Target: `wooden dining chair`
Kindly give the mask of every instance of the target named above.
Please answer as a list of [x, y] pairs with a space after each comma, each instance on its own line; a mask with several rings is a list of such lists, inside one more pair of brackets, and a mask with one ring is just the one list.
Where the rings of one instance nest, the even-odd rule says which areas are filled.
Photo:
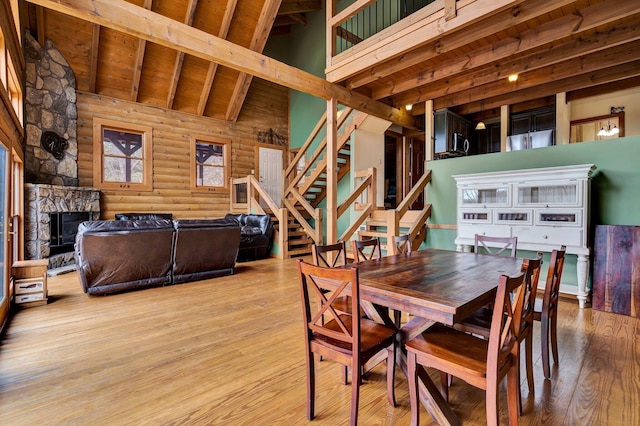
[[338, 266], [342, 266], [347, 264], [346, 242], [343, 241], [332, 244], [326, 245], [320, 245], [312, 244], [312, 257], [314, 265], [323, 267], [334, 268]]
[[381, 246], [379, 238], [372, 238], [367, 240], [352, 240], [351, 243], [354, 260], [355, 263], [368, 260], [379, 259], [381, 258]]
[[393, 239], [395, 254], [410, 254], [412, 251], [412, 243], [410, 239], [410, 234], [404, 234], [399, 236], [394, 236]]
[[536, 299], [533, 312], [533, 316], [534, 320], [541, 321], [541, 346], [543, 369], [545, 378], [550, 379], [549, 346], [550, 341], [554, 361], [557, 365], [558, 361], [557, 330], [557, 321], [558, 305], [559, 287], [563, 269], [566, 250], [566, 246], [562, 246], [560, 250], [553, 250], [551, 256], [547, 276], [543, 298], [541, 299]]
[[[315, 372], [314, 353], [349, 367], [351, 371], [351, 385], [352, 391], [350, 425], [357, 425], [359, 395], [363, 366], [367, 361], [382, 352], [386, 351], [387, 373], [387, 394], [389, 403], [395, 407], [394, 383], [396, 348], [396, 329], [359, 316], [340, 313], [334, 307], [334, 302], [340, 297], [348, 293], [352, 302], [352, 311], [358, 311], [360, 303], [358, 273], [357, 267], [332, 269], [315, 266], [298, 259], [298, 271], [305, 329], [305, 340], [307, 371], [307, 418], [313, 421], [315, 404]], [[321, 299], [323, 303], [311, 303], [311, 296]], [[328, 321], [321, 322], [323, 316], [327, 317]], [[312, 313], [312, 306], [318, 306]]]
[[[525, 274], [521, 273], [514, 277], [500, 276], [498, 283], [491, 323], [491, 331], [488, 340], [437, 323], [415, 338], [406, 343], [411, 410], [411, 425], [419, 425], [419, 408], [417, 364], [437, 369], [441, 371], [442, 391], [444, 399], [448, 401], [447, 375], [455, 376], [478, 388], [485, 390], [487, 424], [491, 426], [499, 425], [499, 385], [503, 378], [507, 375], [507, 394], [509, 421], [511, 425], [518, 425], [518, 412], [517, 389], [519, 385], [517, 375], [517, 342], [516, 315], [524, 303]], [[514, 294], [513, 303], [510, 295]]]
[[[351, 241], [353, 256], [354, 254], [354, 263], [370, 260], [381, 259], [381, 246], [379, 238], [373, 238], [368, 240], [353, 240]], [[397, 328], [401, 328], [401, 311], [398, 310], [394, 310], [393, 317], [393, 322]]]
[[475, 234], [474, 253], [481, 253], [495, 256], [508, 255], [515, 258], [516, 257], [517, 243], [517, 237], [498, 237]]
[[[518, 383], [520, 383], [520, 344], [525, 341], [525, 367], [530, 395], [534, 392], [533, 359], [533, 333], [534, 307], [536, 299], [537, 286], [540, 274], [542, 262], [542, 253], [538, 251], [536, 259], [524, 259], [520, 271], [525, 274], [525, 295], [522, 309], [517, 312], [515, 319], [518, 344], [517, 347]], [[486, 338], [490, 338], [493, 310], [489, 307], [483, 307], [472, 314], [453, 327], [459, 330]], [[520, 387], [518, 385], [518, 413], [522, 415], [522, 399]]]

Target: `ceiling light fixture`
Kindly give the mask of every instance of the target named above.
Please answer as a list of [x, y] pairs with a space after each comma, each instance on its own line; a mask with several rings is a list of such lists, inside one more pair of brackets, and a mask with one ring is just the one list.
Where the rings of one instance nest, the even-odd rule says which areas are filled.
[[412, 110], [412, 106], [414, 105], [410, 104], [407, 104], [406, 106], [405, 104], [405, 108], [407, 111], [411, 111]]
[[485, 122], [481, 121], [479, 122], [478, 122], [475, 128], [475, 130], [485, 130], [486, 128]]
[[516, 82], [518, 79], [518, 74], [512, 74], [508, 76], [508, 81], [514, 83], [512, 82]]

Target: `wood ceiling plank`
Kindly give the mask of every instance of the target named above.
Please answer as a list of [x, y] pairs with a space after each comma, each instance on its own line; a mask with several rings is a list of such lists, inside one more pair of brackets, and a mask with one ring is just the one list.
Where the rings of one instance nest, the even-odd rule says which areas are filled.
[[98, 68], [99, 49], [100, 31], [100, 26], [96, 24], [92, 24], [92, 38], [90, 52], [90, 60], [89, 83], [89, 93], [96, 93], [96, 84]]
[[[167, 100], [167, 108], [171, 109], [173, 105], [177, 88], [181, 73], [184, 60], [185, 52], [178, 51], [176, 54], [176, 58], [173, 72], [169, 88], [169, 92]], [[189, 0], [184, 21], [185, 24], [191, 26], [193, 22], [198, 2], [198, 0]]]
[[304, 1], [292, 0], [282, 0], [281, 5], [278, 12], [278, 15], [299, 14], [308, 12], [317, 11], [322, 9], [322, 5], [320, 0], [308, 0]]
[[[453, 66], [438, 67], [437, 75], [443, 70], [449, 70], [449, 78], [444, 77], [427, 85], [419, 84], [423, 81], [414, 79], [403, 82], [403, 87], [407, 86], [409, 81], [414, 81], [412, 88], [401, 95], [392, 97], [394, 104], [399, 105], [432, 99], [456, 92], [466, 90], [506, 78], [510, 74], [523, 72], [523, 70], [530, 71], [546, 67], [574, 58], [612, 48], [619, 45], [640, 39], [640, 22], [635, 22], [628, 24], [609, 28], [603, 33], [597, 33], [570, 40], [558, 45], [552, 45], [543, 51], [538, 50], [526, 56], [500, 63], [486, 59], [487, 65], [468, 72], [460, 73], [461, 70], [455, 71]], [[373, 91], [373, 99], [380, 99], [386, 90]], [[483, 58], [473, 58], [473, 62], [477, 63], [481, 62]], [[483, 55], [483, 51], [478, 51], [479, 56]]]
[[[608, 6], [616, 10], [616, 18], [611, 18], [611, 14], [589, 13], [590, 8], [595, 8], [597, 13], [601, 8], [600, 4], [583, 10], [586, 15], [595, 18], [587, 20], [577, 14], [566, 16], [533, 29], [528, 30], [507, 40], [502, 40], [497, 43], [474, 49], [470, 55], [457, 55], [453, 61], [441, 64], [425, 71], [423, 67], [413, 67], [418, 70], [404, 79], [390, 81], [383, 87], [373, 91], [373, 99], [379, 99], [394, 95], [447, 78], [452, 75], [506, 59], [563, 38], [577, 35], [586, 31], [636, 13], [628, 8], [628, 2], [622, 2]], [[601, 38], [607, 38], [613, 44], [626, 41], [628, 36], [635, 37], [629, 31], [638, 32], [638, 24], [622, 26], [621, 30], [622, 34], [618, 34], [616, 30], [607, 30]], [[536, 59], [534, 55], [523, 60], [509, 61], [507, 67], [501, 65], [501, 69], [505, 75], [535, 66], [529, 62]], [[579, 39], [563, 44], [567, 46], [573, 42], [576, 46], [575, 57], [588, 52], [590, 41], [583, 42]], [[599, 48], [599, 40], [592, 40], [594, 50]], [[553, 54], [556, 46], [547, 50], [546, 54]], [[539, 58], [537, 62], [544, 63], [544, 58]], [[563, 54], [570, 53], [567, 48]]]
[[413, 128], [415, 124], [413, 118], [405, 111], [380, 103], [358, 93], [329, 82], [322, 78], [257, 53], [178, 22], [120, 0], [28, 0], [32, 3], [42, 6], [135, 36], [169, 48], [179, 50], [264, 79], [326, 100], [335, 99], [344, 105], [397, 124]]
[[[134, 68], [133, 71], [134, 72], [132, 80], [130, 100], [137, 101], [139, 89], [145, 50], [146, 46], [146, 40], [142, 39], [139, 39]], [[152, 0], [144, 0], [143, 8], [150, 10], [152, 6]]]
[[[281, 4], [281, 0], [266, 0], [260, 13], [260, 17], [256, 26], [249, 49], [258, 52], [262, 52], [266, 43], [274, 21]], [[236, 82], [233, 93], [230, 99], [225, 116], [226, 120], [236, 122], [249, 89], [252, 79], [251, 75], [244, 73], [240, 73]]]
[[516, 83], [510, 83], [504, 79], [467, 90], [436, 98], [438, 106], [456, 106], [494, 97], [510, 92], [544, 85], [551, 81], [569, 79], [573, 76], [602, 70], [606, 68], [612, 68], [640, 60], [640, 41], [628, 43], [554, 64], [553, 66], [526, 72], [520, 74]]
[[[525, 22], [549, 11], [572, 2], [572, 0], [565, 0], [550, 2], [546, 0], [530, 0], [510, 9], [498, 12], [490, 17], [478, 20], [478, 25], [473, 27], [473, 31], [457, 31], [450, 34], [443, 34], [438, 26], [438, 21], [423, 29], [418, 37], [412, 36], [416, 42], [412, 43], [423, 47], [410, 51], [410, 42], [405, 46], [395, 46], [396, 42], [391, 46], [377, 46], [384, 51], [393, 48], [393, 53], [398, 56], [392, 57], [389, 53], [370, 55], [378, 61], [363, 65], [353, 64], [358, 68], [364, 71], [347, 79], [346, 87], [352, 89], [357, 88], [404, 69], [424, 62], [445, 52], [453, 51], [474, 41], [508, 29], [520, 23]], [[462, 17], [459, 16], [449, 22], [455, 22]], [[463, 9], [458, 9], [459, 15]]]
[[[197, 108], [197, 115], [203, 115], [209, 99], [218, 66], [217, 62], [210, 62], [209, 68], [204, 82], [204, 86], [200, 96]], [[227, 2], [219, 32], [218, 37], [222, 39], [226, 39], [237, 4], [237, 0], [227, 0]]]
[[[484, 110], [531, 100], [546, 96], [554, 95], [557, 93], [566, 92], [583, 89], [596, 85], [615, 82], [640, 76], [640, 60], [627, 63], [589, 73], [574, 75], [568, 78], [557, 80], [552, 80], [545, 84], [521, 90], [516, 90], [493, 97], [475, 101], [462, 105], [456, 109], [457, 113], [461, 115], [466, 115], [475, 113]], [[434, 109], [445, 108], [448, 103], [442, 100], [436, 99], [434, 102]]]

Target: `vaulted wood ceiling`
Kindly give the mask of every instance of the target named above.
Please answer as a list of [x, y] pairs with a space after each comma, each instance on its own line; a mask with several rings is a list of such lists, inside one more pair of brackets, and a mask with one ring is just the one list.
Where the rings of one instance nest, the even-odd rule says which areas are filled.
[[[640, 2], [636, 0], [607, 1], [603, 0], [522, 0], [512, 2], [511, 6], [476, 20], [460, 29], [449, 31], [438, 28], [415, 49], [399, 52], [388, 59], [373, 62], [337, 84], [386, 104], [398, 107], [433, 99], [435, 109], [448, 107], [462, 114], [495, 115], [499, 105], [553, 101], [555, 93], [568, 91], [570, 96], [577, 96], [640, 85]], [[29, 3], [28, 8], [28, 26], [38, 39], [50, 38], [63, 53], [75, 71], [78, 90], [226, 120], [236, 120], [253, 77], [236, 70], [90, 22]], [[305, 14], [320, 9], [320, 1], [260, 0], [126, 0], [132, 3], [257, 52], [262, 51], [269, 36], [286, 31], [287, 26], [305, 24]], [[509, 83], [506, 78], [511, 72], [520, 74], [517, 83]]]
[[[78, 90], [185, 112], [233, 121], [237, 119], [251, 81], [252, 76], [145, 40], [39, 6], [28, 4], [28, 26], [32, 34], [43, 44], [46, 38], [51, 39], [63, 54], [74, 71]], [[306, 24], [306, 12], [321, 9], [321, 0], [298, 1], [282, 0], [127, 0], [128, 2], [147, 9], [257, 52], [262, 52], [271, 32], [287, 33], [291, 25]]]

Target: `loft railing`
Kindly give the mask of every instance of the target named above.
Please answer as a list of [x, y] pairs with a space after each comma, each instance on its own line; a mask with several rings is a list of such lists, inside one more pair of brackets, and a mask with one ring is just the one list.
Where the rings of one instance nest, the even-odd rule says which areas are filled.
[[345, 19], [335, 27], [336, 37], [335, 53], [340, 53], [361, 42], [387, 28], [426, 6], [434, 2], [436, 0], [374, 0], [374, 1], [355, 2], [356, 10], [351, 16], [348, 12]]

